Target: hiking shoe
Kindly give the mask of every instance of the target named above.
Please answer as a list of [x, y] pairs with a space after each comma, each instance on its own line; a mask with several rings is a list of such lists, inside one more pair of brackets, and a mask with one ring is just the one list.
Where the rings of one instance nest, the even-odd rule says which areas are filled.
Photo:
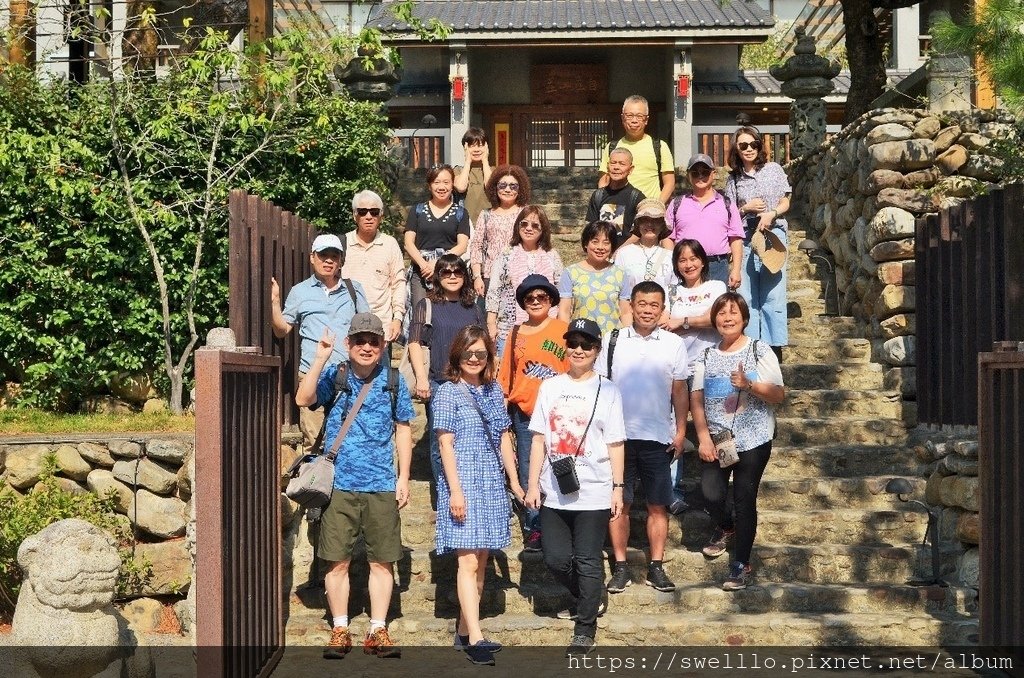
[[717, 527], [714, 533], [708, 544], [703, 547], [702, 552], [705, 557], [710, 558], [716, 558], [726, 552], [728, 543], [731, 538], [734, 534], [734, 530], [727, 531]]
[[[576, 606], [571, 607], [560, 611], [555, 614], [558, 619], [570, 620], [574, 621], [578, 619], [578, 610]], [[598, 608], [597, 615], [598, 617], [602, 617], [607, 611], [608, 605], [608, 601], [605, 596], [601, 601]]]
[[494, 665], [494, 651], [487, 645], [488, 641], [482, 640], [475, 644], [466, 646], [465, 651], [468, 660], [475, 665]]
[[722, 585], [723, 590], [728, 591], [736, 591], [744, 589], [748, 586], [752, 575], [752, 568], [748, 565], [742, 563], [738, 561], [733, 561], [730, 565], [730, 572], [728, 577]]
[[673, 515], [678, 515], [684, 512], [689, 508], [689, 504], [682, 498], [678, 498], [673, 501], [668, 508], [669, 513]]
[[585, 655], [591, 652], [596, 646], [594, 638], [576, 633], [572, 638], [566, 650], [566, 656], [579, 655]]
[[[454, 633], [453, 648], [458, 651], [464, 651], [471, 646], [469, 635], [464, 635], [458, 634], [457, 631]], [[497, 653], [503, 648], [502, 644], [485, 638], [478, 642], [477, 644], [482, 644], [490, 648], [492, 652]]]
[[397, 658], [401, 656], [401, 649], [393, 641], [390, 636], [386, 627], [381, 627], [366, 636], [363, 645], [363, 650], [365, 654], [375, 655], [381, 658]]
[[649, 566], [647, 573], [646, 584], [658, 591], [665, 592], [671, 592], [675, 590], [675, 585], [667, 576], [662, 566]]
[[608, 583], [606, 588], [609, 593], [619, 593], [624, 591], [631, 583], [629, 572], [627, 566], [618, 564], [614, 567], [612, 575]]
[[541, 532], [538, 530], [534, 530], [526, 537], [524, 545], [524, 552], [542, 552], [541, 541]]
[[344, 657], [352, 648], [352, 640], [347, 627], [334, 627], [329, 640], [323, 651], [323, 657], [326, 659], [339, 659]]

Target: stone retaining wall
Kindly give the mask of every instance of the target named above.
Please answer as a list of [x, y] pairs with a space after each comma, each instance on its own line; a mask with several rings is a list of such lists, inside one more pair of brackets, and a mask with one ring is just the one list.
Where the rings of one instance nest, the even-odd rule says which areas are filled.
[[[834, 256], [842, 313], [856, 318], [864, 327], [864, 336], [872, 341], [872, 361], [886, 366], [886, 388], [901, 391], [905, 400], [916, 401], [915, 363], [915, 295], [914, 240], [916, 219], [981, 193], [1000, 180], [1002, 161], [992, 155], [992, 139], [1006, 139], [1014, 134], [1011, 115], [985, 110], [937, 115], [918, 110], [880, 109], [868, 112], [813, 153], [790, 164], [788, 170], [794, 189], [794, 209], [799, 211], [811, 237]], [[905, 409], [908, 426], [917, 423], [912, 403]]]
[[135, 557], [140, 563], [144, 557], [152, 566], [152, 577], [145, 587], [130, 593], [129, 597], [139, 599], [125, 609], [145, 610], [146, 625], [159, 623], [162, 604], [147, 599], [152, 596], [183, 595], [190, 589], [192, 567], [189, 540], [185, 538], [192, 492], [193, 456], [194, 442], [192, 434], [138, 435], [19, 438], [0, 439], [0, 486], [21, 494], [31, 492], [38, 482], [48, 455], [55, 455], [57, 467], [57, 483], [71, 493], [93, 492], [102, 495], [113, 489], [117, 499], [115, 508], [134, 529], [139, 541], [135, 547]]

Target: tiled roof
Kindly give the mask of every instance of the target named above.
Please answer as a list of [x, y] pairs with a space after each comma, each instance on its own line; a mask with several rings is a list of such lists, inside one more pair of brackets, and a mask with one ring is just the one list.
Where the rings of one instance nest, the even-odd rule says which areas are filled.
[[275, 33], [282, 33], [290, 29], [304, 29], [317, 36], [329, 38], [337, 33], [337, 29], [321, 3], [317, 0], [274, 0], [274, 27]]
[[[774, 25], [773, 18], [755, 2], [748, 0], [626, 0], [469, 0], [455, 1], [421, 0], [415, 3], [415, 15], [421, 19], [436, 18], [443, 23], [451, 26], [456, 34], [488, 33], [511, 30], [561, 33], [569, 31], [596, 32], [627, 29], [635, 31], [682, 29], [750, 28], [767, 29]], [[401, 33], [410, 31], [408, 25], [395, 19], [388, 9], [393, 1], [385, 0], [370, 15], [368, 25], [384, 30]]]
[[[694, 80], [694, 89], [697, 94], [708, 95], [732, 95], [781, 96], [781, 83], [764, 70], [746, 70], [740, 72], [737, 82], [702, 82]], [[837, 96], [844, 96], [849, 93], [850, 83], [850, 72], [844, 70], [834, 79], [835, 89], [831, 94]], [[887, 75], [890, 82], [894, 84], [898, 83], [912, 71], [887, 70]]]

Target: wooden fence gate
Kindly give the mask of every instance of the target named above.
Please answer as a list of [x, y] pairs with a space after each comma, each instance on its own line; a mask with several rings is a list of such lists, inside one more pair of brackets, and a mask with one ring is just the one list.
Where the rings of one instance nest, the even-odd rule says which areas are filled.
[[200, 675], [221, 678], [269, 676], [284, 652], [284, 601], [282, 559], [281, 478], [281, 362], [280, 357], [203, 348], [195, 353], [197, 402], [195, 476], [196, 544], [196, 637]]

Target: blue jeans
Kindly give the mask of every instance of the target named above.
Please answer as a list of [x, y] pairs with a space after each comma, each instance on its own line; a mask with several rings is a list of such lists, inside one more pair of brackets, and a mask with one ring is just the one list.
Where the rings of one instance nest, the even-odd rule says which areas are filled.
[[433, 424], [433, 398], [441, 382], [430, 379], [430, 385], [431, 397], [426, 406], [427, 418], [427, 429], [426, 433], [429, 439], [429, 451], [433, 485], [436, 489], [439, 477], [442, 471], [442, 467], [439, 444]]
[[716, 261], [711, 261], [708, 266], [709, 280], [718, 280], [728, 286], [730, 267], [728, 259], [723, 259]]
[[[745, 331], [748, 337], [759, 339], [772, 346], [783, 346], [788, 344], [787, 307], [787, 270], [785, 266], [777, 273], [772, 273], [763, 266], [760, 257], [753, 253], [749, 243], [745, 241], [743, 249], [742, 272], [742, 281], [738, 291], [748, 303], [750, 312], [750, 320]], [[771, 229], [785, 245], [788, 241], [786, 229], [776, 226]]]
[[[517, 472], [519, 476], [519, 482], [526, 489], [529, 479], [530, 453], [534, 434], [529, 429], [530, 416], [525, 414], [518, 406], [512, 405], [510, 415], [512, 427], [516, 440]], [[523, 529], [525, 536], [540, 528], [540, 512], [535, 509], [527, 509], [523, 521]]]

